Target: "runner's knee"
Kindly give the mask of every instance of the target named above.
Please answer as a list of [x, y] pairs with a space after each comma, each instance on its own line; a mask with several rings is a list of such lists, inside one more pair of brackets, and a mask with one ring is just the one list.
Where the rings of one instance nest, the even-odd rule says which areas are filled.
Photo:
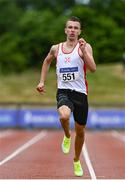
[[70, 117], [71, 110], [66, 106], [63, 106], [59, 108], [59, 113], [61, 122], [62, 121], [68, 121]]
[[68, 121], [69, 119], [69, 113], [65, 112], [61, 112], [60, 115], [60, 120], [63, 121]]

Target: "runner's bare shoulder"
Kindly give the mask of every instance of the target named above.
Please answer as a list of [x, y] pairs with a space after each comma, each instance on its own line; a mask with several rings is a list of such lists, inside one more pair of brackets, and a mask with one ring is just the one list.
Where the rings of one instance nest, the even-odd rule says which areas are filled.
[[57, 43], [56, 45], [52, 45], [51, 49], [50, 50], [50, 51], [56, 58], [58, 51], [58, 47], [59, 45]]

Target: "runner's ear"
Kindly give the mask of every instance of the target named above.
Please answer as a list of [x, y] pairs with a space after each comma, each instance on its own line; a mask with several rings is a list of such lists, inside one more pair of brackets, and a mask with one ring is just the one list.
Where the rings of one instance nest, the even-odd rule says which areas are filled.
[[65, 27], [64, 31], [66, 35], [67, 33], [67, 31]]
[[81, 30], [80, 29], [78, 35], [80, 35], [81, 34]]

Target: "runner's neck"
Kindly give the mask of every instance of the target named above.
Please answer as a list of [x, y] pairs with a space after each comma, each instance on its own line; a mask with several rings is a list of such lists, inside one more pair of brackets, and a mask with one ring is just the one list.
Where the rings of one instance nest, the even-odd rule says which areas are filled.
[[65, 48], [71, 49], [75, 47], [77, 45], [78, 41], [66, 41], [64, 44]]

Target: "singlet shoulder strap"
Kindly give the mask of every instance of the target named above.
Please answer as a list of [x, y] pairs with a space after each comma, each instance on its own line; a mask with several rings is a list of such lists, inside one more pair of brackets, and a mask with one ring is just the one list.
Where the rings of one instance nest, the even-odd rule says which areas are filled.
[[63, 42], [59, 43], [58, 48], [58, 53], [59, 55], [62, 51], [62, 43]]
[[75, 49], [77, 49], [78, 51], [79, 47], [79, 41], [76, 45]]

